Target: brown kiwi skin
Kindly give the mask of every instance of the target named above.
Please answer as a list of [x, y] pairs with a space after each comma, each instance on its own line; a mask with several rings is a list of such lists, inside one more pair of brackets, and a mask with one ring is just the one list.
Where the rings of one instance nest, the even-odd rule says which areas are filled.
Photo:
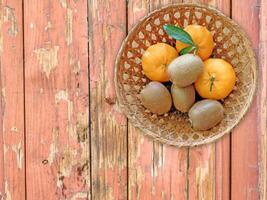
[[190, 120], [192, 124], [193, 129], [196, 130], [203, 131], [211, 129], [219, 123], [220, 123], [224, 116], [224, 109], [222, 105], [219, 101], [206, 99], [198, 102], [193, 105], [189, 111], [188, 115]]
[[194, 103], [195, 101], [195, 90], [193, 85], [190, 85], [186, 87], [180, 87], [174, 84], [173, 84], [171, 88], [171, 91], [173, 102], [174, 107], [178, 110], [184, 113], [189, 111], [189, 110]]
[[190, 85], [194, 83], [203, 71], [204, 64], [200, 57], [196, 55], [192, 54], [186, 54], [181, 56], [180, 56], [173, 60], [168, 66], [167, 71], [170, 78], [170, 81], [174, 84], [180, 87], [185, 87]]
[[145, 86], [140, 93], [140, 98], [143, 105], [145, 107], [150, 111], [155, 114], [160, 115], [167, 113], [171, 108], [172, 104], [172, 100], [171, 95], [167, 88], [161, 83], [156, 81], [153, 81], [151, 82]]

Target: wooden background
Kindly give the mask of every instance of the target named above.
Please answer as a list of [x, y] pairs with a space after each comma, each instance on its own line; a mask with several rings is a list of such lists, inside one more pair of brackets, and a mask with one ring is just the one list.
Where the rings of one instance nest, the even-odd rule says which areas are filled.
[[267, 163], [266, 107], [267, 47], [267, 2], [263, 0], [221, 0], [183, 1], [207, 3], [216, 7], [235, 20], [244, 28], [251, 39], [255, 51], [258, 57], [259, 69], [259, 85], [256, 97], [249, 112], [240, 124], [232, 133], [216, 143], [195, 148], [175, 148], [153, 142], [131, 126], [120, 112], [116, 103], [113, 80], [114, 61], [122, 40], [126, 36], [128, 31], [142, 16], [164, 5], [182, 1], [177, 0], [0, 0], [0, 65], [1, 69], [0, 80], [1, 93], [0, 110], [0, 199], [11, 200], [47, 200], [62, 199], [79, 200], [83, 199], [116, 200], [134, 199], [151, 200], [177, 200], [191, 199], [208, 200], [212, 199], [225, 200], [246, 200], [267, 199], [266, 167]]

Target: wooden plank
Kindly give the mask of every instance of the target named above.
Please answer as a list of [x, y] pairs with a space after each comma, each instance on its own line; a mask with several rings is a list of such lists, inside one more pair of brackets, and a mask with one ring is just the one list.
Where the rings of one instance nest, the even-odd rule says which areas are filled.
[[116, 103], [114, 85], [114, 65], [116, 56], [122, 40], [125, 36], [126, 30], [126, 1], [116, 0], [98, 0], [100, 1], [89, 0], [89, 33], [90, 55], [90, 97], [91, 119], [91, 138], [92, 178], [92, 199], [127, 199], [127, 121], [124, 115], [121, 114]]
[[2, 154], [1, 158], [3, 162], [0, 164], [2, 169], [1, 176], [3, 182], [1, 183], [2, 191], [0, 195], [2, 195], [4, 199], [25, 199], [25, 179], [24, 150], [24, 97], [23, 90], [24, 92], [23, 83], [23, 42], [22, 1], [14, 0], [1, 0], [0, 3], [1, 7], [0, 30], [0, 40], [1, 86], [1, 98], [2, 103], [1, 110], [2, 123], [1, 135], [3, 142], [1, 146], [2, 150]]
[[[2, 114], [4, 109], [3, 104], [4, 97], [1, 91], [0, 94], [0, 130], [1, 134], [0, 139], [0, 199], [5, 198], [3, 197], [5, 192], [4, 185], [4, 150], [3, 131], [3, 114]], [[4, 2], [0, 1], [0, 8], [1, 12], [0, 19], [0, 45], [3, 49], [3, 3]], [[0, 72], [0, 88], [2, 92], [2, 70]], [[2, 68], [2, 66], [0, 62], [1, 70]]]
[[189, 168], [188, 172], [189, 186], [189, 198], [187, 199], [200, 199], [198, 200], [205, 199], [215, 199], [215, 182], [216, 184], [215, 177], [215, 145], [213, 144], [208, 144], [210, 145], [206, 145], [194, 148], [191, 148], [189, 152]]
[[231, 174], [230, 157], [231, 148], [230, 141], [230, 135], [227, 135], [223, 137], [223, 138], [216, 142], [215, 147], [215, 177], [216, 181], [215, 186], [215, 193], [216, 198], [214, 199], [222, 200], [226, 199], [230, 199], [230, 172]]
[[[230, 169], [230, 136], [226, 136], [215, 143], [193, 148], [190, 148], [189, 155], [189, 168], [188, 172], [189, 192], [189, 199], [229, 199], [229, 189], [230, 183], [229, 179]], [[230, 12], [230, 0], [192, 0], [185, 2], [205, 3], [216, 7], [227, 15], [229, 16]]]
[[[4, 177], [5, 179], [4, 174], [4, 144], [2, 135], [1, 134], [0, 141], [0, 146], [1, 144], [0, 153], [0, 199], [2, 199], [4, 195], [5, 191], [4, 186]], [[3, 109], [2, 104], [2, 99], [3, 97], [1, 93], [0, 94], [0, 113], [2, 113]], [[0, 118], [0, 130], [3, 130], [3, 118], [1, 114]], [[0, 82], [0, 88], [2, 88], [1, 83], [1, 79]], [[2, 131], [1, 132], [2, 134]]]
[[90, 198], [90, 185], [89, 118], [89, 101], [88, 58], [87, 19], [87, 1], [65, 0], [50, 0], [46, 1], [40, 0], [24, 0], [24, 7], [25, 52], [25, 88], [26, 94], [25, 98], [26, 112], [26, 155], [27, 199], [86, 199]]
[[[180, 149], [160, 144], [151, 140], [150, 138], [144, 137], [140, 131], [132, 127], [132, 125], [128, 124], [129, 128], [128, 130], [129, 136], [128, 140], [129, 148], [128, 160], [129, 166], [129, 186], [128, 190], [129, 194], [129, 199], [143, 199], [147, 200], [152, 199], [187, 199], [187, 185], [186, 181], [187, 173], [187, 149]], [[163, 1], [143, 1], [145, 0], [136, 1], [130, 0], [128, 6], [128, 27], [131, 28], [137, 21], [139, 19], [150, 11], [161, 7], [170, 3], [180, 2], [178, 1], [165, 0]]]
[[[257, 117], [259, 119], [261, 110], [259, 110], [260, 107], [256, 104], [259, 102], [259, 98], [255, 98], [253, 103], [249, 111], [244, 119], [234, 131], [232, 135], [232, 173], [231, 188], [232, 194], [231, 196], [233, 200], [238, 199], [259, 199], [258, 182], [258, 123]], [[233, 19], [239, 23], [245, 30], [252, 41], [253, 47], [256, 53], [258, 53], [259, 31], [259, 6], [257, 0], [246, 0], [241, 3], [237, 0], [232, 0], [232, 15]], [[258, 93], [257, 97], [259, 97], [260, 93]], [[257, 116], [257, 112], [259, 115]]]
[[259, 160], [260, 168], [259, 178], [260, 178], [259, 182], [260, 190], [260, 199], [263, 200], [267, 199], [267, 143], [267, 89], [267, 35], [267, 16], [266, 12], [267, 6], [267, 2], [265, 1], [261, 1], [260, 14], [260, 47], [259, 56], [260, 70], [259, 74], [261, 78], [259, 82], [260, 85], [259, 88], [260, 97], [259, 104], [260, 115], [259, 120], [260, 146], [260, 150], [259, 154], [260, 158]]
[[[0, 140], [0, 146], [1, 144], [0, 153], [0, 199], [3, 199], [4, 197], [5, 190], [4, 187], [4, 151], [3, 138], [1, 135]], [[0, 130], [4, 129], [3, 128], [3, 119], [1, 114], [0, 118], [1, 122], [0, 120]], [[2, 94], [0, 94], [0, 99], [1, 97], [0, 104], [0, 112], [2, 113], [3, 108], [2, 107]], [[1, 88], [1, 84], [0, 86]]]

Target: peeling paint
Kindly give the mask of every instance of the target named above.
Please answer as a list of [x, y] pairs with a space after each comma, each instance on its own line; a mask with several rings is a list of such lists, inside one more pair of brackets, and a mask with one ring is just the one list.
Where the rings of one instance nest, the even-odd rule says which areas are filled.
[[153, 164], [153, 168], [151, 168], [151, 173], [152, 177], [157, 177], [158, 175], [158, 171], [163, 165], [165, 155], [164, 152], [162, 144], [158, 143], [154, 143], [153, 152], [154, 153], [150, 156], [152, 156]]
[[59, 46], [55, 46], [51, 48], [41, 48], [34, 50], [35, 55], [36, 53], [37, 59], [39, 63], [42, 67], [43, 72], [44, 72], [48, 79], [52, 70], [58, 65], [58, 54]]
[[4, 146], [4, 153], [5, 155], [8, 150], [8, 147], [5, 143]]
[[43, 94], [44, 90], [43, 88], [40, 88], [40, 94]]
[[47, 25], [45, 27], [45, 31], [46, 31], [52, 28], [52, 24], [51, 21], [48, 21]]
[[64, 179], [65, 177], [69, 177], [73, 168], [77, 163], [76, 157], [77, 155], [77, 151], [74, 149], [70, 149], [68, 146], [63, 153], [62, 158], [59, 165], [59, 171], [57, 175], [57, 187], [62, 189], [63, 191], [65, 187], [64, 183]]
[[62, 7], [66, 9], [67, 7], [67, 1], [65, 0], [60, 0], [60, 3]]
[[13, 126], [12, 128], [11, 126], [11, 131], [14, 132], [16, 132], [17, 134], [18, 130], [17, 127]]
[[58, 103], [62, 100], [67, 101], [69, 100], [69, 96], [67, 91], [65, 90], [61, 90], [57, 92], [55, 96], [55, 100], [56, 104], [60, 104]]
[[86, 186], [90, 187], [89, 186], [90, 182], [90, 178], [88, 170], [89, 166], [89, 147], [88, 149], [89, 143], [89, 109], [87, 106], [85, 109], [85, 113], [78, 113], [77, 118], [77, 126], [76, 124], [77, 130], [77, 140], [80, 144], [82, 150], [80, 159], [80, 163], [81, 167], [80, 168], [80, 172], [79, 172], [84, 179], [85, 181]]
[[88, 108], [86, 108], [86, 112], [84, 113], [78, 113], [77, 118], [77, 137], [78, 137], [77, 139], [79, 143], [82, 142], [88, 142], [89, 125], [88, 122], [89, 124], [89, 119]]
[[73, 10], [68, 7], [68, 4], [66, 0], [60, 0], [60, 3], [63, 8], [67, 10], [65, 20], [66, 26], [65, 33], [66, 37], [66, 41], [67, 45], [68, 45], [72, 44], [73, 36]]
[[[88, 149], [89, 143], [89, 108], [86, 108], [86, 112], [84, 113], [78, 113], [77, 118], [77, 126], [76, 124], [77, 130], [77, 140], [80, 144], [82, 149], [81, 158], [81, 163], [87, 163], [88, 166], [89, 160], [89, 147]], [[89, 183], [89, 177], [85, 176], [87, 178], [88, 178], [87, 183]], [[86, 170], [88, 168], [87, 166]]]
[[60, 104], [58, 103], [62, 100], [67, 101], [69, 100], [69, 96], [67, 91], [65, 90], [61, 90], [57, 92], [55, 96], [55, 100], [56, 104]]
[[89, 195], [88, 192], [80, 192], [76, 193], [72, 196], [70, 200], [86, 199], [85, 198], [87, 199]]
[[30, 28], [33, 29], [34, 25], [33, 23], [30, 23]]
[[145, 11], [146, 13], [148, 8], [147, 7], [149, 4], [148, 0], [142, 0], [137, 4], [139, 5], [133, 5], [133, 13], [137, 14], [138, 13], [144, 13], [145, 15]]
[[[136, 199], [140, 199], [141, 197], [141, 192], [142, 184], [145, 179], [145, 173], [144, 175], [143, 171], [140, 166], [136, 166], [138, 167], [135, 169], [130, 169], [134, 171], [130, 172], [130, 173], [134, 173], [135, 175], [135, 180], [132, 180], [132, 182], [130, 182], [130, 187], [135, 188], [135, 191]], [[130, 190], [130, 195], [129, 193], [130, 198], [132, 196], [132, 192], [134, 191]]]
[[73, 103], [70, 99], [69, 101], [69, 95], [67, 91], [65, 90], [60, 90], [55, 96], [55, 100], [56, 104], [60, 104], [58, 103], [62, 100], [67, 102], [68, 119], [68, 121], [67, 132], [68, 132], [70, 136], [74, 137], [76, 134], [76, 127], [74, 126], [73, 125], [71, 121], [73, 113]]
[[54, 128], [56, 129], [53, 129], [53, 134], [52, 143], [50, 145], [49, 155], [47, 159], [49, 164], [50, 164], [51, 167], [51, 165], [54, 161], [57, 153], [58, 153], [58, 146], [57, 148], [58, 144], [59, 132], [58, 128]]
[[11, 194], [9, 190], [8, 182], [6, 180], [5, 183], [5, 200], [12, 200]]
[[110, 39], [111, 35], [111, 28], [108, 26], [104, 26], [103, 29], [103, 35], [104, 41], [108, 41]]
[[197, 199], [210, 199], [215, 199], [214, 192], [212, 191], [215, 191], [214, 186], [216, 186], [212, 183], [214, 183], [214, 175], [210, 173], [212, 166], [212, 162], [210, 162], [214, 160], [214, 153], [212, 153], [211, 157], [201, 166], [196, 168], [195, 170], [196, 174], [196, 181], [197, 195]]
[[61, 162], [60, 163], [60, 175], [65, 177], [69, 177], [73, 168], [77, 163], [77, 159], [75, 159], [77, 155], [77, 153], [76, 149], [74, 149], [66, 148], [66, 149], [63, 154], [63, 158]]
[[66, 41], [67, 45], [68, 45], [72, 44], [73, 32], [73, 11], [71, 9], [67, 8], [66, 23]]
[[8, 6], [5, 6], [4, 9], [4, 22], [8, 22], [10, 23], [10, 27], [8, 29], [8, 33], [9, 35], [14, 37], [15, 36], [18, 34], [18, 26], [16, 17], [14, 11], [14, 9]]
[[12, 150], [15, 152], [17, 161], [17, 165], [19, 169], [22, 169], [23, 159], [23, 155], [24, 157], [21, 141], [18, 145], [14, 145], [12, 146]]
[[78, 74], [79, 74], [79, 73], [81, 69], [81, 65], [80, 60], [78, 60], [71, 58], [69, 62], [71, 67], [72, 67], [72, 69], [73, 73]]

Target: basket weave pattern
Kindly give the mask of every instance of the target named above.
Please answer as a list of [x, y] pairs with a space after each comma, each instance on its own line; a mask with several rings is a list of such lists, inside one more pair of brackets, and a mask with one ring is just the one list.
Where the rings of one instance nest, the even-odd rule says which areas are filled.
[[[256, 86], [256, 62], [254, 54], [249, 41], [238, 25], [215, 9], [207, 6], [194, 4], [177, 4], [155, 11], [143, 19], [132, 29], [123, 43], [116, 61], [115, 74], [115, 85], [118, 100], [121, 108], [133, 125], [141, 129], [145, 134], [150, 136], [155, 140], [168, 144], [178, 146], [193, 146], [207, 143], [215, 140], [230, 132], [233, 127], [237, 125], [247, 111], [252, 101]], [[197, 24], [205, 26], [212, 32], [216, 45], [212, 56], [218, 58], [222, 58], [231, 63], [234, 67], [238, 80], [234, 91], [222, 102], [225, 109], [225, 116], [222, 122], [215, 127], [207, 131], [195, 131], [192, 129], [187, 115], [173, 109], [167, 114], [159, 116], [149, 112], [142, 105], [139, 99], [139, 94], [141, 90], [149, 81], [142, 72], [141, 58], [145, 50], [151, 45], [160, 42], [164, 42], [174, 46], [175, 40], [167, 36], [163, 29], [163, 24], [175, 24], [184, 27], [190, 24]]]

